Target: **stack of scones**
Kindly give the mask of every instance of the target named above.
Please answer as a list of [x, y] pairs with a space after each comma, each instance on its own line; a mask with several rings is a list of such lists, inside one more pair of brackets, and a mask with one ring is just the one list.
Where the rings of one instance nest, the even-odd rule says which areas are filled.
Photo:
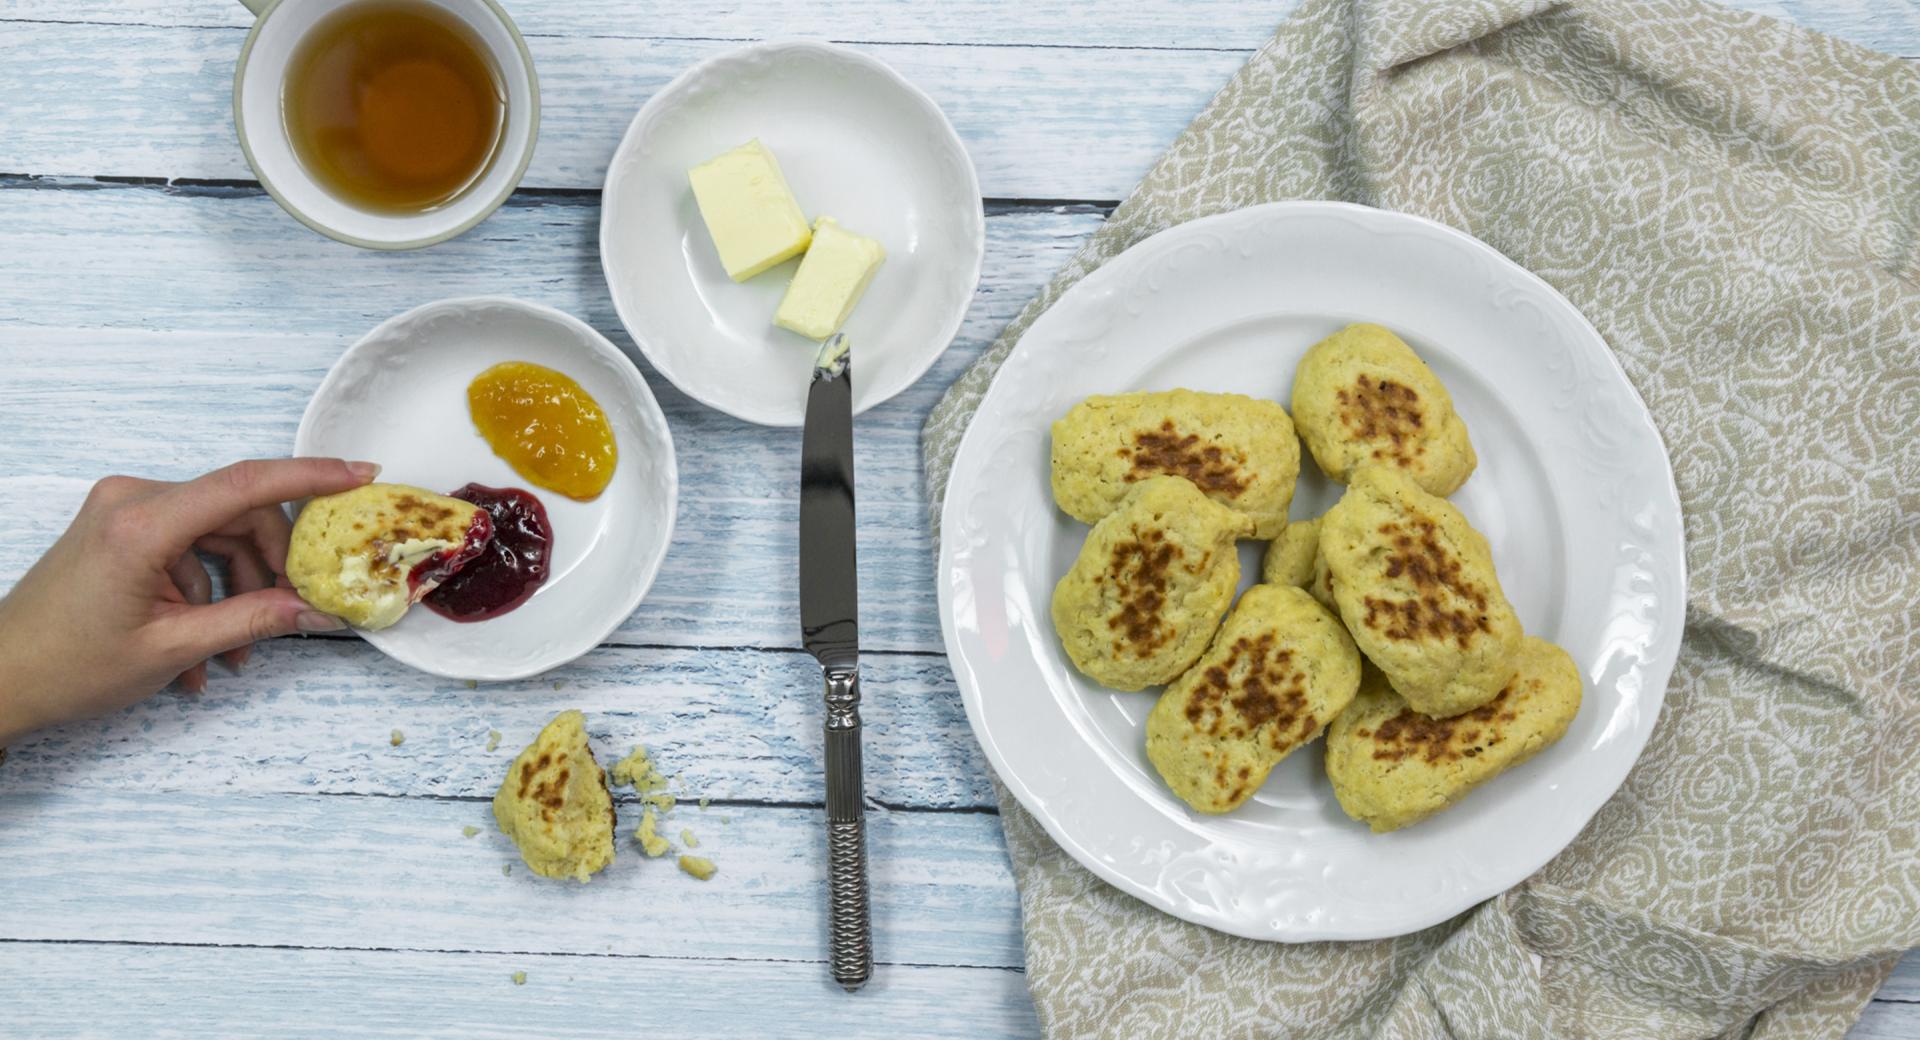
[[[1579, 709], [1584, 683], [1570, 656], [1549, 642], [1526, 636], [1501, 588], [1487, 541], [1447, 499], [1475, 469], [1478, 458], [1445, 386], [1408, 345], [1382, 326], [1357, 323], [1312, 346], [1295, 370], [1291, 415], [1276, 402], [1188, 390], [1089, 397], [1052, 426], [1051, 484], [1059, 508], [1093, 528], [1054, 595], [1051, 615], [1068, 657], [1087, 676], [1118, 691], [1165, 685], [1147, 724], [1147, 756], [1172, 791], [1199, 812], [1224, 813], [1245, 803], [1284, 757], [1325, 734], [1327, 772], [1342, 809], [1377, 832], [1405, 827], [1451, 805], [1480, 783], [1524, 761], [1563, 735]], [[1287, 523], [1299, 471], [1301, 439], [1326, 476], [1347, 487], [1337, 504], [1317, 519]], [[1236, 540], [1268, 540], [1259, 583], [1233, 601], [1240, 577]]]

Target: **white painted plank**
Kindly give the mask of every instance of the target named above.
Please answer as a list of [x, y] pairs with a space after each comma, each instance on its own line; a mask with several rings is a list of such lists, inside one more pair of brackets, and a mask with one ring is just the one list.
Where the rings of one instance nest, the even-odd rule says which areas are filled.
[[[104, 719], [68, 724], [15, 745], [0, 769], [0, 795], [55, 793], [75, 789], [206, 794], [315, 794], [491, 798], [510, 760], [555, 712], [572, 707], [585, 711], [596, 750], [606, 763], [645, 743], [692, 796], [739, 802], [820, 803], [823, 799], [818, 666], [803, 652], [603, 648], [540, 679], [477, 687], [414, 673], [354, 639], [294, 639], [264, 644], [239, 677], [214, 667], [207, 692], [196, 698], [169, 691]], [[987, 766], [969, 731], [947, 664], [938, 656], [868, 655], [863, 662], [867, 797], [898, 808], [992, 808]], [[485, 750], [490, 728], [504, 735], [495, 752]], [[395, 727], [407, 736], [399, 748], [388, 743]]]
[[[1120, 199], [1244, 60], [1248, 52], [1014, 47], [862, 45], [932, 94], [956, 125], [971, 153], [988, 197]], [[0, 65], [0, 95], [8, 98], [5, 133], [0, 135], [0, 171], [32, 174], [157, 176], [171, 178], [252, 178], [231, 128], [232, 69], [244, 35], [239, 30], [4, 22], [8, 60]], [[530, 187], [599, 188], [607, 162], [638, 106], [683, 69], [734, 44], [712, 40], [649, 40], [593, 36], [530, 38], [542, 85], [540, 143], [523, 183]]]
[[[492, 822], [489, 802], [325, 796], [155, 795], [135, 790], [72, 789], [0, 796], [0, 939], [59, 940], [558, 953], [824, 961], [824, 825], [818, 809], [747, 807], [674, 810], [668, 834], [690, 827], [720, 872], [707, 883], [686, 876], [671, 859], [648, 860], [628, 840], [639, 814], [627, 805], [615, 862], [588, 884], [534, 877]], [[1017, 901], [994, 815], [973, 813], [876, 812], [869, 815], [873, 915], [878, 959], [887, 962], [1012, 967], [1021, 965]]]
[[1920, 1037], [1920, 1003], [1889, 1002], [1876, 999], [1867, 1005], [1857, 1023], [1847, 1034], [1847, 1040], [1913, 1040]]
[[[594, 197], [519, 196], [470, 234], [427, 250], [403, 253], [371, 252], [337, 244], [299, 226], [258, 189], [173, 188], [59, 180], [0, 181], [0, 324], [184, 332], [249, 332], [264, 337], [316, 333], [353, 339], [392, 314], [437, 297], [486, 293], [514, 295], [570, 311], [626, 344], [597, 261], [598, 203]], [[1101, 213], [1085, 207], [1035, 208], [994, 206], [987, 221], [987, 251], [980, 290], [957, 342], [989, 341], [1101, 222]], [[930, 408], [943, 384], [927, 379], [922, 409]], [[769, 439], [780, 435], [744, 425]]]
[[[832, 1040], [1011, 1040], [1039, 1036], [1022, 974], [1012, 970], [916, 966], [886, 966], [855, 996], [833, 988], [819, 964], [532, 955], [0, 943], [0, 972], [7, 980], [5, 1028], [12, 1035], [46, 1038], [89, 1037], [191, 1038], [272, 1036], [471, 1040], [521, 1040], [542, 1036], [618, 1040], [652, 1036], [701, 1040], [771, 1037]], [[522, 970], [528, 977], [516, 987], [509, 977]]]
[[[1264, 40], [1297, 4], [1297, 0], [1139, 0], [1105, 5], [1091, 18], [1083, 0], [1031, 0], [1014, 5], [1001, 0], [964, 0], [911, 4], [890, 0], [788, 0], [779, 4], [691, 4], [671, 0], [516, 0], [507, 7], [524, 36], [595, 36], [667, 39], [738, 40], [801, 36], [870, 43], [1037, 45], [1057, 47], [1200, 48], [1245, 50]], [[0, 19], [180, 27], [247, 27], [252, 17], [234, 0], [6, 0], [0, 3]]]
[[[1296, 0], [1141, 0], [1104, 4], [1092, 18], [1082, 0], [1029, 0], [1013, 5], [1000, 0], [948, 0], [942, 3], [903, 4], [893, 0], [793, 0], [777, 5], [693, 5], [665, 0], [516, 0], [510, 10], [524, 34], [536, 36], [612, 36], [642, 38], [752, 39], [799, 35], [868, 43], [1035, 45], [1066, 47], [1198, 48], [1246, 50], [1263, 41], [1297, 5]], [[1783, 19], [1891, 54], [1920, 55], [1920, 5], [1893, 0], [1724, 0], [1729, 7]], [[0, 18], [121, 25], [246, 27], [251, 17], [234, 0], [8, 0], [0, 5]]]
[[[1900, 960], [1879, 994], [1881, 998], [1903, 1001], [1920, 1006], [1920, 950], [1911, 951]], [[1916, 1007], [1916, 1016], [1920, 1016], [1920, 1007]], [[1920, 1036], [1920, 1030], [1913, 1035]]]

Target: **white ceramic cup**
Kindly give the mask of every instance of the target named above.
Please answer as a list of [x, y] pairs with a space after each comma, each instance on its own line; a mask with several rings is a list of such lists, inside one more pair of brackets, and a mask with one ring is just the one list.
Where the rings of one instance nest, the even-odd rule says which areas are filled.
[[450, 239], [472, 228], [504, 202], [518, 184], [533, 155], [539, 118], [539, 89], [532, 58], [514, 23], [495, 0], [417, 0], [442, 9], [467, 27], [491, 55], [506, 89], [506, 120], [499, 148], [485, 174], [452, 200], [423, 213], [397, 214], [362, 209], [332, 194], [311, 177], [294, 152], [281, 111], [282, 87], [289, 61], [301, 40], [327, 15], [356, 0], [242, 0], [258, 16], [240, 54], [235, 76], [234, 111], [237, 135], [246, 158], [267, 191], [292, 216], [324, 235], [360, 247], [391, 250], [418, 248]]

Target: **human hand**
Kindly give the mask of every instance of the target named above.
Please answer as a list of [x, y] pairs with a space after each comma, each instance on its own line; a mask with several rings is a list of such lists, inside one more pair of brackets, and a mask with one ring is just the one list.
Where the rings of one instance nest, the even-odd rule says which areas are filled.
[[[379, 468], [370, 463], [318, 458], [243, 461], [182, 484], [112, 476], [96, 483], [67, 530], [0, 602], [0, 746], [33, 729], [119, 709], [155, 692], [177, 677], [182, 687], [196, 693], [205, 687], [207, 661], [217, 654], [237, 669], [257, 640], [294, 633], [339, 630], [343, 623], [306, 605], [284, 580], [291, 524], [280, 504], [291, 500], [349, 490], [373, 479]], [[211, 580], [195, 549], [225, 560], [227, 596], [211, 602]]]

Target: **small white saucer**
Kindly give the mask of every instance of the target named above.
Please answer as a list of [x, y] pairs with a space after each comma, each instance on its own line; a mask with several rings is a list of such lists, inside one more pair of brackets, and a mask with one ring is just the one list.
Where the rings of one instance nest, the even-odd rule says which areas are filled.
[[[579, 320], [552, 308], [503, 297], [473, 297], [428, 303], [382, 323], [342, 354], [310, 401], [296, 435], [295, 453], [375, 461], [384, 467], [379, 479], [448, 493], [470, 482], [529, 490], [546, 506], [555, 539], [550, 577], [531, 599], [508, 614], [481, 622], [456, 624], [418, 605], [391, 628], [363, 634], [367, 641], [398, 661], [431, 674], [463, 679], [508, 680], [538, 674], [578, 657], [604, 640], [637, 606], [665, 558], [677, 512], [677, 472], [674, 449], [664, 415], [632, 362], [602, 335]], [[575, 379], [602, 406], [613, 427], [619, 455], [612, 482], [596, 499], [584, 503], [530, 484], [492, 451], [471, 422], [466, 391], [473, 376], [503, 361], [525, 361], [553, 368]]]
[[660, 373], [701, 403], [748, 421], [775, 426], [799, 426], [816, 344], [770, 323], [797, 259], [740, 284], [724, 272], [691, 194], [686, 169], [757, 137], [774, 153], [806, 216], [828, 215], [883, 244], [888, 256], [845, 328], [855, 347], [854, 410], [857, 414], [906, 388], [928, 369], [957, 333], [980, 277], [986, 233], [975, 168], [952, 126], [930, 98], [883, 63], [852, 49], [817, 41], [775, 41], [744, 46], [694, 66], [652, 97], [636, 115], [610, 164], [602, 202], [600, 256], [618, 314], [640, 349]]

